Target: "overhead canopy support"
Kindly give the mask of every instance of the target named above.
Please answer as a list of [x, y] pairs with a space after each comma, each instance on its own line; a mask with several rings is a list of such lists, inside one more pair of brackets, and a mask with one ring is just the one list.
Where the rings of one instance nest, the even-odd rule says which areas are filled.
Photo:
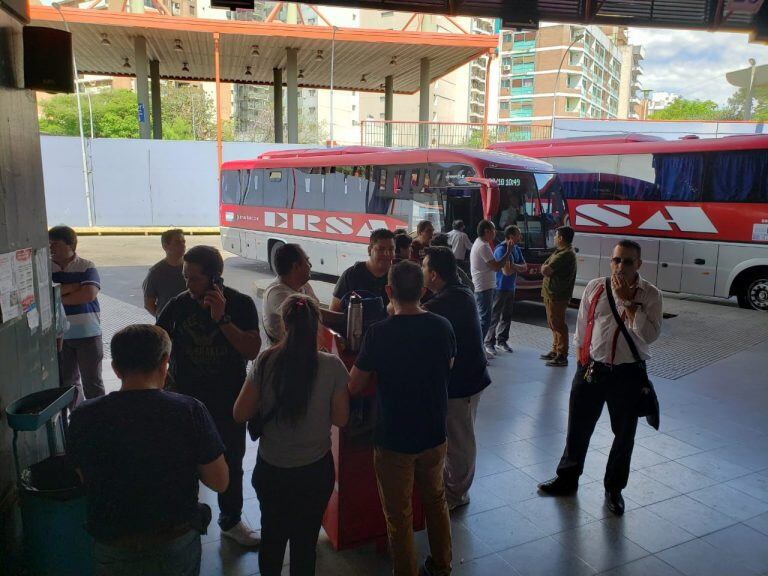
[[138, 109], [139, 133], [141, 139], [150, 139], [150, 128], [149, 113], [150, 109], [149, 102], [148, 67], [146, 39], [142, 36], [136, 36], [134, 39], [134, 64], [136, 72], [136, 89], [138, 104], [137, 111]]
[[273, 68], [273, 103], [274, 125], [274, 137], [275, 143], [283, 143], [283, 89], [282, 70], [279, 68]]
[[427, 147], [429, 143], [429, 125], [427, 124], [430, 120], [431, 111], [430, 76], [430, 60], [427, 58], [422, 58], [420, 62], [420, 87], [419, 110], [419, 147]]
[[287, 128], [288, 143], [298, 143], [298, 73], [297, 69], [298, 51], [296, 48], [287, 48], [286, 79]]
[[[393, 82], [394, 80], [392, 75], [385, 76], [385, 98], [384, 105], [385, 103], [384, 117], [385, 121], [390, 122], [393, 120]], [[385, 146], [392, 147], [392, 125], [388, 122], [385, 126]]]
[[163, 138], [162, 123], [162, 115], [161, 92], [159, 68], [159, 61], [153, 59], [150, 63], [150, 79], [152, 107], [152, 132], [153, 138], [161, 140]]

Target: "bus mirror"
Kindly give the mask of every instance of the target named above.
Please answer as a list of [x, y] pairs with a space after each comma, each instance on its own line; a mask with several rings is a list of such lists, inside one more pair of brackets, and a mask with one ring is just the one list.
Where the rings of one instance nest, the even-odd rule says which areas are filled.
[[480, 185], [480, 190], [483, 207], [484, 218], [490, 220], [498, 211], [500, 199], [498, 183], [492, 179], [473, 177], [466, 178], [467, 182], [475, 183]]

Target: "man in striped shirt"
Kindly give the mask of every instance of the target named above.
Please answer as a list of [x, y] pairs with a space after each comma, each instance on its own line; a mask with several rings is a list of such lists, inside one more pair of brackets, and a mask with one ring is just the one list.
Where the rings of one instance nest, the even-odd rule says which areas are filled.
[[101, 368], [103, 353], [100, 319], [100, 310], [97, 296], [100, 289], [100, 277], [92, 261], [81, 258], [76, 254], [77, 236], [72, 228], [65, 226], [55, 226], [49, 230], [49, 240], [52, 262], [52, 281], [61, 284], [61, 293], [69, 327], [65, 333], [59, 364], [63, 385], [67, 386], [76, 385], [86, 399], [102, 396], [105, 392], [102, 379]]

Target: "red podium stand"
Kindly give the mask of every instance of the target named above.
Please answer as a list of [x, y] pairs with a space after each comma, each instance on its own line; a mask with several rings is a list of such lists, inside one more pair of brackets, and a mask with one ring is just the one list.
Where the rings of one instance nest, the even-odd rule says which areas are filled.
[[[332, 449], [336, 474], [336, 484], [323, 519], [323, 526], [335, 550], [346, 549], [373, 542], [382, 547], [386, 545], [386, 525], [379, 497], [373, 462], [372, 432], [332, 427]], [[320, 337], [321, 349], [338, 355], [350, 371], [356, 356], [344, 351], [339, 335], [323, 327]], [[413, 524], [416, 531], [424, 529], [425, 525], [424, 514], [420, 499], [414, 490], [413, 501]], [[370, 407], [375, 401], [375, 393], [371, 394], [362, 399], [352, 400], [358, 407], [367, 403]], [[363, 410], [363, 414], [371, 414], [370, 410]]]

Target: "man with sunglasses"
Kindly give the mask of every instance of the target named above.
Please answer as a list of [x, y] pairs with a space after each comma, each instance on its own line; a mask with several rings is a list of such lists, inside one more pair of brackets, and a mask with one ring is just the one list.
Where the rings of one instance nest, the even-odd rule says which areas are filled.
[[[597, 278], [588, 283], [581, 301], [574, 340], [579, 358], [570, 396], [568, 425], [565, 449], [557, 469], [556, 477], [539, 485], [540, 492], [556, 496], [571, 494], [577, 490], [579, 477], [582, 473], [591, 436], [604, 406], [607, 402], [614, 437], [604, 477], [607, 508], [619, 517], [624, 511], [624, 502], [621, 492], [627, 484], [637, 423], [641, 389], [645, 379], [644, 367], [635, 357], [611, 309], [607, 293], [606, 278]], [[638, 271], [642, 264], [640, 245], [630, 240], [620, 240], [615, 247], [611, 261], [610, 289], [618, 312], [643, 361], [649, 358], [649, 346], [660, 335], [662, 316], [662, 298], [659, 290], [640, 276]]]

